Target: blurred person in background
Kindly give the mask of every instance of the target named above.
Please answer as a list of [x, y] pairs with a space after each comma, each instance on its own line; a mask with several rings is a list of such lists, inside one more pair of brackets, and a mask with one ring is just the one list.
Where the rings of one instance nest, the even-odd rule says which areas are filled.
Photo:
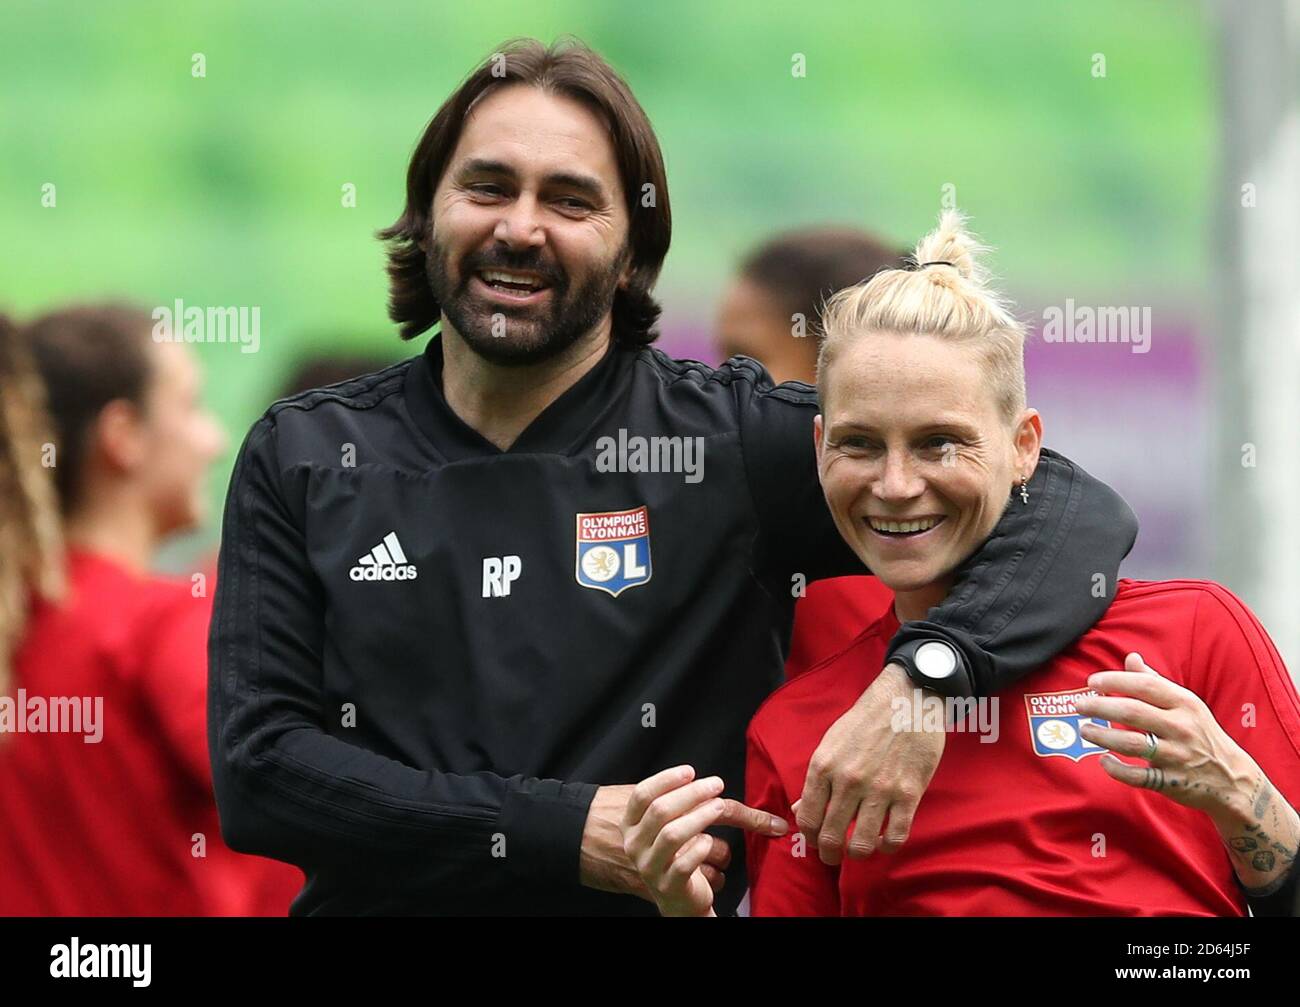
[[883, 269], [901, 267], [907, 256], [879, 237], [851, 227], [827, 225], [801, 228], [779, 233], [747, 253], [722, 296], [717, 321], [716, 346], [724, 358], [743, 354], [762, 363], [774, 382], [799, 381], [812, 386], [816, 381], [817, 358], [822, 336], [820, 315], [824, 302], [837, 291], [855, 285]]
[[[948, 731], [947, 751], [913, 820], [908, 843], [892, 855], [828, 865], [810, 854], [803, 835], [747, 835], [753, 916], [1246, 915], [1287, 915], [1294, 904], [1300, 824], [1300, 697], [1265, 629], [1230, 591], [1210, 581], [1121, 582], [1109, 611], [1072, 646], [996, 696], [991, 719], [940, 715], [929, 725], [920, 700], [894, 707], [893, 730]], [[778, 689], [750, 721], [745, 803], [789, 821], [795, 819], [809, 759], [821, 734], [877, 675], [880, 654], [901, 621], [916, 618], [954, 591], [954, 576], [1008, 510], [1029, 504], [1028, 483], [1043, 456], [1041, 417], [1026, 404], [1022, 325], [984, 278], [978, 243], [951, 210], [917, 246], [914, 270], [890, 270], [836, 295], [828, 304], [819, 370], [822, 413], [816, 420], [819, 479], [837, 527], [854, 552], [896, 593], [895, 604], [839, 654]], [[698, 784], [681, 784], [681, 766], [639, 783], [624, 822], [626, 846], [664, 915], [712, 915], [713, 894], [698, 867], [710, 843], [701, 837], [718, 813]]]
[[225, 436], [201, 404], [198, 362], [188, 347], [156, 329], [146, 309], [108, 304], [56, 310], [23, 328], [0, 318], [0, 717], [0, 915], [283, 915], [302, 878], [287, 865], [233, 853], [220, 838], [206, 746], [206, 641], [212, 591], [203, 578], [165, 578], [149, 573], [157, 550], [167, 537], [197, 527], [204, 516], [203, 478], [225, 447]]
[[[818, 352], [821, 342], [820, 313], [825, 301], [835, 292], [863, 281], [882, 269], [899, 267], [905, 256], [878, 237], [851, 227], [824, 226], [801, 228], [776, 235], [747, 254], [723, 296], [717, 320], [716, 345], [723, 358], [740, 355], [758, 359], [776, 383], [792, 381], [815, 385]], [[883, 613], [894, 596], [875, 576], [849, 576], [817, 580], [802, 586], [805, 595], [797, 600], [785, 672], [790, 679], [840, 650]]]
[[[309, 390], [326, 387], [363, 375], [375, 372], [395, 362], [378, 356], [358, 353], [321, 353], [304, 356], [295, 363], [287, 379], [281, 383], [277, 398], [284, 399]], [[340, 338], [321, 334], [313, 343], [323, 346], [338, 345]]]

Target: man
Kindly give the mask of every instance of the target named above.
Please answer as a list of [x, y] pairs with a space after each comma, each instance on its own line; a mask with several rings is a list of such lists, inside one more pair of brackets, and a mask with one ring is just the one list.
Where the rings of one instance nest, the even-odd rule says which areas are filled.
[[[654, 913], [623, 847], [620, 824], [634, 781], [677, 762], [723, 775], [729, 806], [722, 823], [776, 832], [784, 826], [735, 802], [743, 786], [744, 724], [779, 679], [793, 600], [802, 582], [862, 570], [827, 514], [815, 476], [812, 388], [772, 384], [758, 364], [741, 358], [715, 371], [650, 349], [659, 308], [650, 295], [671, 236], [668, 194], [657, 138], [625, 83], [595, 53], [576, 43], [548, 49], [531, 39], [504, 47], [474, 72], [433, 117], [410, 162], [405, 213], [381, 235], [390, 241], [391, 315], [407, 339], [439, 326], [423, 354], [381, 372], [275, 404], [249, 433], [231, 480], [211, 641], [210, 740], [224, 835], [233, 846], [297, 863], [309, 876], [294, 913]], [[828, 733], [812, 762], [798, 824], [832, 862], [841, 857], [849, 824], [889, 816], [884, 845], [897, 847], [942, 750], [943, 736], [889, 731], [891, 699], [912, 687], [904, 669], [949, 691], [987, 691], [1027, 672], [1091, 625], [1107, 604], [1089, 590], [1099, 572], [1108, 586], [1135, 533], [1135, 518], [1117, 496], [1062, 460], [1038, 470], [1032, 507], [1016, 508], [960, 578], [951, 603], [899, 631], [886, 673]], [[722, 913], [732, 911], [745, 887], [740, 849], [717, 837], [705, 865]], [[869, 853], [881, 832], [858, 824], [850, 852]]]

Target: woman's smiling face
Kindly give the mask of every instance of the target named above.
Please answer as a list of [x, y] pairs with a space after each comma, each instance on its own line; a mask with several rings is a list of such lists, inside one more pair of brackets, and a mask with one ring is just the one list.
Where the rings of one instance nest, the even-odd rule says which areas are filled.
[[941, 584], [946, 592], [946, 577], [988, 537], [1008, 503], [1012, 488], [1034, 471], [1041, 439], [1041, 423], [1035, 410], [1026, 410], [1011, 423], [1000, 412], [997, 392], [977, 345], [921, 334], [872, 333], [843, 341], [822, 378], [825, 415], [817, 418], [816, 429], [820, 481], [829, 507], [842, 537], [881, 581], [899, 593]]

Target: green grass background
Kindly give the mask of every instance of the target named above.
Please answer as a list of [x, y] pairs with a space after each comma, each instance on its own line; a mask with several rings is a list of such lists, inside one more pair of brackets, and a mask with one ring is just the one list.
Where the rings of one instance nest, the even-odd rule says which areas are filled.
[[[367, 350], [394, 359], [409, 353], [386, 319], [382, 250], [372, 233], [399, 213], [406, 160], [424, 124], [458, 81], [505, 37], [573, 32], [600, 50], [625, 75], [656, 125], [668, 165], [676, 232], [661, 283], [666, 349], [697, 355], [727, 273], [747, 246], [781, 226], [820, 221], [852, 221], [909, 244], [932, 223], [945, 182], [998, 251], [997, 272], [1015, 278], [1014, 292], [1066, 289], [1074, 296], [1136, 289], [1194, 307], [1205, 280], [1215, 97], [1210, 37], [1200, 6], [1169, 0], [1095, 0], [1085, 3], [930, 0], [919, 3], [837, 2], [443, 2], [12, 2], [0, 9], [0, 192], [4, 244], [0, 307], [26, 315], [66, 300], [114, 294], [152, 304], [260, 305], [263, 349], [255, 356], [221, 345], [200, 346], [211, 402], [237, 441], [272, 397], [293, 361], [308, 350]], [[45, 182], [57, 184], [57, 209], [39, 205]], [[191, 53], [206, 56], [206, 78], [191, 77]], [[230, 458], [213, 480], [214, 503], [223, 495]], [[357, 186], [356, 209], [339, 204], [346, 181]], [[807, 77], [791, 76], [792, 54], [805, 54]], [[1092, 76], [1093, 53], [1105, 54], [1107, 77]]]

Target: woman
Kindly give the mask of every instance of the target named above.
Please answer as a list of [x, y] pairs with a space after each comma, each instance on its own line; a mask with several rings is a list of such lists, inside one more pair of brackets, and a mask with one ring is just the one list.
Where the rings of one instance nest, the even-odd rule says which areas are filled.
[[143, 309], [97, 305], [54, 312], [22, 329], [0, 318], [0, 915], [196, 915], [283, 914], [302, 877], [285, 865], [236, 855], [222, 844], [212, 792], [205, 729], [206, 641], [212, 587], [201, 574], [181, 580], [149, 573], [158, 546], [171, 535], [197, 526], [203, 515], [203, 477], [223, 449], [223, 434], [201, 404], [197, 363], [184, 343], [152, 338], [153, 321]]
[[[1231, 593], [1212, 582], [1121, 582], [1108, 612], [1074, 647], [1001, 696], [987, 731], [959, 722], [900, 850], [828, 867], [799, 835], [747, 838], [754, 915], [1240, 915], [1293, 887], [1300, 828], [1300, 699], [1263, 627]], [[890, 270], [835, 296], [827, 309], [819, 369], [823, 413], [816, 426], [820, 480], [841, 535], [895, 595], [894, 607], [849, 646], [778, 690], [755, 715], [748, 732], [747, 803], [791, 822], [816, 740], [877, 674], [887, 642], [901, 620], [920, 618], [946, 594], [955, 570], [990, 533], [1005, 508], [1019, 506], [1042, 449], [1040, 415], [1025, 405], [1022, 326], [985, 283], [976, 242], [948, 212], [917, 248], [915, 270]], [[713, 844], [704, 831], [719, 813], [717, 778], [694, 781], [691, 767], [677, 767], [641, 783], [624, 822], [626, 847], [666, 915], [710, 915], [712, 890], [697, 865]], [[928, 729], [918, 703], [897, 708], [895, 730]], [[855, 825], [875, 839], [882, 823], [863, 816]]]

